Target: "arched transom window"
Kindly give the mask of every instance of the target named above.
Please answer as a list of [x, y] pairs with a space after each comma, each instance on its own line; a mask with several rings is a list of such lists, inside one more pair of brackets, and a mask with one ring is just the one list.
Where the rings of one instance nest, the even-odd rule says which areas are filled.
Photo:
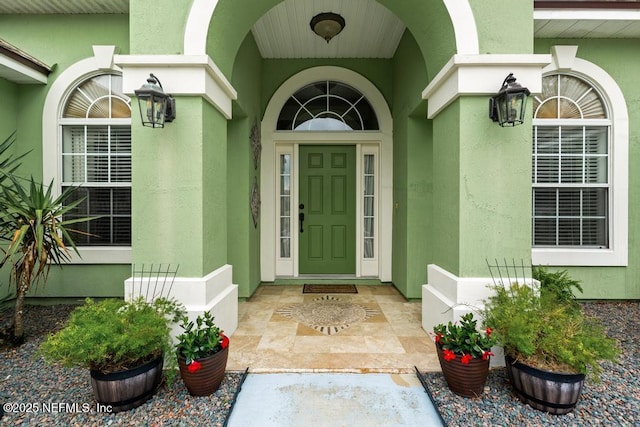
[[74, 193], [73, 200], [84, 197], [85, 201], [65, 218], [93, 216], [97, 219], [77, 225], [89, 235], [76, 235], [75, 242], [83, 246], [131, 246], [131, 111], [130, 98], [122, 93], [122, 77], [118, 75], [106, 74], [93, 77], [80, 83], [70, 92], [59, 120], [62, 138], [61, 150], [62, 162], [62, 188], [80, 186]]
[[378, 121], [370, 103], [360, 92], [349, 86], [335, 81], [321, 81], [307, 85], [299, 90], [287, 100], [280, 113], [277, 124], [277, 130], [314, 131], [346, 131], [379, 130]]
[[534, 98], [533, 157], [533, 247], [566, 247], [609, 248], [609, 235], [611, 182], [610, 177], [610, 139], [611, 123], [606, 105], [598, 92], [592, 85], [577, 77], [563, 74], [556, 74], [543, 77], [543, 93]]

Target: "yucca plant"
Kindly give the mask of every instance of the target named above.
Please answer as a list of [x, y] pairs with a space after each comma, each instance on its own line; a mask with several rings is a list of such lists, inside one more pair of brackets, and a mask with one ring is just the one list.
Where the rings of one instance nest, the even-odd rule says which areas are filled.
[[0, 182], [2, 189], [0, 196], [0, 235], [8, 239], [9, 243], [0, 262], [0, 268], [10, 262], [12, 266], [10, 281], [15, 287], [15, 311], [13, 319], [5, 338], [18, 345], [24, 340], [23, 312], [25, 298], [33, 283], [46, 282], [51, 263], [59, 265], [70, 260], [69, 245], [77, 254], [77, 250], [70, 233], [87, 234], [69, 227], [73, 224], [87, 221], [93, 218], [75, 218], [71, 220], [62, 220], [63, 216], [78, 206], [84, 200], [67, 201], [75, 189], [71, 187], [64, 190], [60, 196], [53, 198], [52, 193], [53, 182], [47, 187], [30, 177], [28, 191], [23, 187], [22, 180], [13, 175], [16, 165], [16, 157], [9, 157], [9, 164], [0, 169]]

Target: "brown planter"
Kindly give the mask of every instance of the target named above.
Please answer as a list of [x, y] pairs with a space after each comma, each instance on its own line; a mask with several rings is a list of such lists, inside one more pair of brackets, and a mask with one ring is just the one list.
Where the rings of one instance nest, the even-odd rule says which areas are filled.
[[473, 359], [467, 364], [461, 363], [461, 356], [456, 354], [456, 359], [449, 361], [444, 360], [441, 347], [437, 345], [437, 352], [443, 374], [448, 385], [451, 391], [461, 396], [472, 398], [482, 396], [488, 375], [490, 360]]
[[515, 392], [523, 402], [538, 410], [558, 415], [565, 414], [573, 410], [578, 402], [584, 382], [585, 374], [573, 374], [557, 373], [538, 369], [516, 361], [509, 356], [505, 355], [505, 362], [507, 374]]
[[129, 410], [139, 406], [153, 396], [161, 382], [162, 376], [163, 358], [160, 357], [145, 364], [133, 369], [105, 374], [99, 371], [91, 370], [91, 383], [96, 400], [98, 404], [103, 405], [104, 412], [119, 412]]
[[197, 372], [190, 373], [187, 368], [185, 357], [178, 356], [178, 362], [181, 376], [184, 383], [190, 394], [194, 396], [206, 396], [215, 392], [219, 387], [223, 379], [227, 363], [229, 346], [212, 355], [202, 359], [196, 360], [203, 366]]

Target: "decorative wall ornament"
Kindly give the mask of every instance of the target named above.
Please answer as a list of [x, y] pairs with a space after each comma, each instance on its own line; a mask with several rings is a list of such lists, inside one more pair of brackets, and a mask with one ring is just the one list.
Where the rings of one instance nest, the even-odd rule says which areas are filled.
[[257, 228], [260, 211], [260, 203], [261, 205], [260, 196], [259, 186], [258, 184], [257, 177], [254, 176], [254, 181], [251, 192], [250, 201], [250, 205], [254, 226], [256, 228]]
[[257, 170], [259, 164], [262, 147], [261, 144], [261, 135], [259, 126], [257, 118], [255, 118], [250, 133], [250, 140], [252, 151], [253, 156], [254, 168]]

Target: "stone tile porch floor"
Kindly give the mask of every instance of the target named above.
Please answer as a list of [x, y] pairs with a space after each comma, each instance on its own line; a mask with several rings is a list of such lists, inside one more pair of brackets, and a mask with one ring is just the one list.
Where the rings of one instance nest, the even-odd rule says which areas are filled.
[[333, 372], [406, 374], [415, 373], [415, 366], [422, 371], [440, 371], [439, 364], [432, 339], [421, 327], [421, 302], [408, 302], [392, 285], [357, 285], [358, 294], [328, 294], [341, 300], [348, 301], [379, 311], [379, 314], [352, 325], [336, 334], [327, 336], [307, 326], [276, 313], [279, 308], [310, 301], [326, 294], [302, 294], [302, 285], [261, 285], [250, 299], [239, 303], [239, 326], [232, 336], [227, 370], [243, 371], [248, 367], [250, 373], [305, 372]]

